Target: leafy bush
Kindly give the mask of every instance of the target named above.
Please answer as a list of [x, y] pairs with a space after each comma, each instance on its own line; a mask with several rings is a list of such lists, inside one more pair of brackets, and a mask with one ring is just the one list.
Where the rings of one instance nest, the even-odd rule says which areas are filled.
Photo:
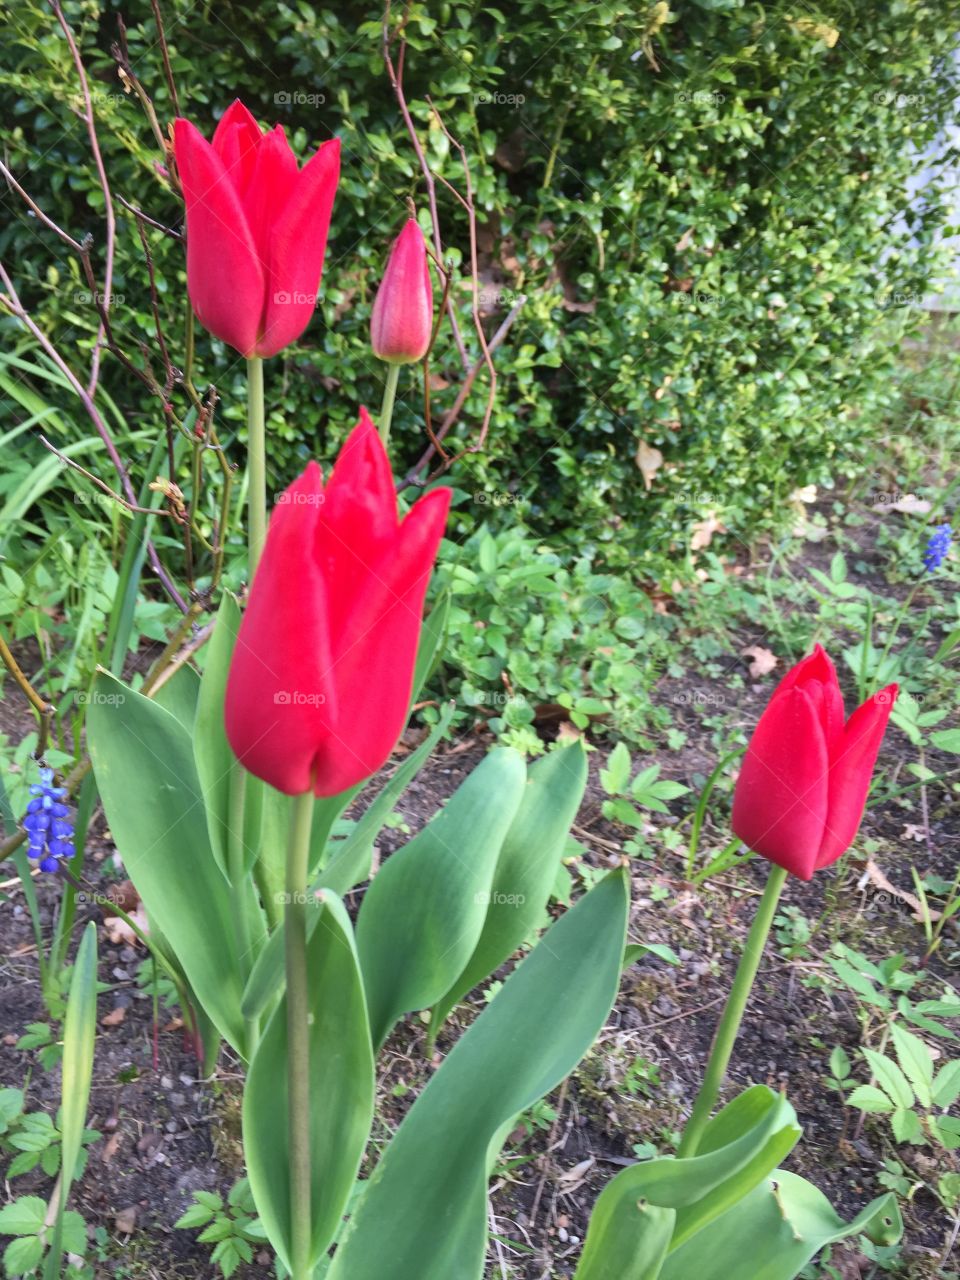
[[[907, 210], [906, 181], [954, 103], [959, 70], [949, 54], [960, 13], [958, 0], [902, 5], [826, 0], [813, 16], [798, 17], [791, 4], [708, 0], [637, 7], [572, 0], [558, 29], [556, 9], [540, 0], [519, 0], [507, 12], [479, 4], [411, 5], [406, 89], [431, 165], [455, 181], [460, 165], [423, 99], [428, 91], [469, 152], [480, 219], [482, 305], [492, 332], [521, 292], [529, 299], [500, 356], [501, 389], [486, 454], [460, 464], [474, 493], [514, 500], [490, 513], [501, 525], [518, 510], [540, 537], [562, 529], [575, 541], [606, 542], [609, 556], [656, 574], [687, 553], [695, 526], [709, 518], [740, 538], [783, 519], [793, 490], [857, 469], [858, 450], [891, 394], [892, 331], [911, 323], [936, 262], [932, 239], [946, 217], [936, 190]], [[380, 60], [380, 8], [364, 5], [195, 6], [174, 0], [164, 8], [183, 109], [207, 130], [236, 91], [265, 119], [283, 119], [299, 150], [335, 131], [344, 142], [344, 174], [332, 232], [322, 315], [268, 378], [276, 485], [309, 453], [327, 453], [360, 402], [378, 405], [380, 375], [366, 345], [369, 309], [387, 245], [422, 183]], [[90, 229], [102, 257], [102, 196], [92, 174], [67, 45], [40, 0], [18, 6], [8, 70], [0, 77], [10, 165], [45, 209], [78, 238]], [[107, 50], [116, 36], [117, 0], [73, 0], [64, 7], [95, 75], [95, 102], [113, 190], [163, 222], [177, 221], [178, 206], [156, 171], [157, 149], [134, 95], [123, 95]], [[73, 346], [90, 347], [97, 326], [76, 261], [23, 211], [0, 234], [0, 248], [39, 323]], [[132, 218], [121, 209], [115, 286], [118, 334], [131, 353], [154, 340], [141, 251]], [[152, 18], [144, 4], [127, 17], [130, 57], [165, 123], [173, 116]], [[222, 415], [242, 437], [241, 361], [201, 333], [198, 379], [214, 380], [224, 399]], [[173, 334], [184, 327], [181, 246], [151, 232], [161, 308]], [[133, 401], [129, 376], [108, 358], [105, 379], [130, 423], [159, 427], [156, 405]], [[394, 431], [410, 461], [417, 455], [417, 392], [405, 381]], [[441, 209], [453, 258], [462, 264], [467, 243], [463, 212], [442, 189]], [[455, 382], [460, 360], [446, 332], [431, 365], [440, 382]], [[461, 435], [476, 430], [485, 397], [482, 376], [469, 398]], [[88, 432], [61, 391], [65, 432]], [[433, 402], [441, 412], [455, 392], [438, 385]], [[463, 281], [454, 295], [469, 308]], [[17, 378], [0, 383], [13, 398]]]

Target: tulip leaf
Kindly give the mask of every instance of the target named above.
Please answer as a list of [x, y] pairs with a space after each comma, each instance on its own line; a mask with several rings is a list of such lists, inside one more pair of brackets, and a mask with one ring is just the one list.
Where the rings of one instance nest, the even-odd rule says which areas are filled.
[[[313, 884], [312, 893], [327, 888], [342, 896], [369, 875], [373, 843], [402, 793], [422, 767], [436, 743], [445, 731], [453, 712], [452, 706], [445, 709], [438, 724], [428, 737], [400, 766], [365, 811], [347, 837], [339, 842], [328, 865]], [[284, 979], [283, 934], [281, 927], [275, 929], [257, 957], [244, 992], [242, 1007], [245, 1018], [256, 1018], [283, 987]], [[277, 829], [276, 843], [281, 852], [285, 847], [286, 836], [279, 825], [289, 806], [275, 806], [268, 823], [265, 818], [265, 832]], [[275, 892], [278, 899], [283, 896], [283, 862], [278, 864]], [[289, 801], [271, 788], [265, 788], [268, 797]], [[308, 927], [312, 930], [316, 923], [316, 914], [310, 916]]]
[[452, 703], [442, 710], [440, 720], [426, 739], [403, 762], [366, 809], [348, 836], [334, 848], [329, 862], [322, 870], [317, 881], [317, 887], [328, 887], [342, 895], [369, 877], [374, 843], [403, 792], [423, 766], [450, 723], [454, 709]]
[[874, 1200], [851, 1222], [845, 1224], [819, 1189], [801, 1177], [780, 1169], [688, 1241], [669, 1254], [661, 1270], [658, 1280], [793, 1280], [825, 1246], [864, 1232], [874, 1243], [889, 1245], [898, 1241], [902, 1233], [902, 1222], [895, 1197], [891, 1192]]
[[45, 1280], [58, 1280], [63, 1253], [66, 1206], [81, 1150], [92, 1078], [97, 1022], [97, 925], [91, 921], [84, 930], [73, 967], [65, 1016], [63, 1037], [61, 1134], [62, 1146], [60, 1191], [50, 1247], [44, 1266]]
[[449, 591], [444, 591], [437, 599], [430, 613], [423, 622], [418, 648], [412, 687], [412, 702], [417, 700], [425, 685], [434, 672], [440, 660], [446, 636], [451, 604], [451, 597]]
[[176, 669], [172, 677], [164, 681], [156, 691], [151, 694], [151, 699], [172, 713], [188, 731], [192, 733], [196, 715], [201, 679], [195, 668], [185, 664]]
[[224, 592], [208, 647], [207, 659], [199, 691], [193, 737], [196, 766], [204, 798], [211, 848], [223, 875], [229, 880], [229, 849], [231, 825], [231, 792], [239, 785], [244, 785], [245, 793], [241, 874], [248, 874], [256, 859], [261, 839], [261, 809], [259, 791], [262, 784], [244, 774], [227, 740], [224, 718], [224, 704], [230, 664], [241, 619], [239, 605], [232, 593]]
[[610, 873], [549, 929], [455, 1046], [408, 1113], [370, 1179], [334, 1257], [329, 1280], [383, 1280], [385, 1247], [389, 1241], [390, 1280], [478, 1280], [482, 1276], [487, 1225], [486, 1190], [488, 1170], [518, 1113], [548, 1092], [574, 1068], [602, 1027], [617, 993], [629, 902], [629, 884], [625, 870]]
[[540, 925], [553, 887], [568, 832], [582, 800], [587, 778], [586, 753], [579, 741], [549, 753], [530, 768], [522, 800], [500, 849], [482, 933], [471, 958], [455, 982], [434, 1007], [430, 1031], [431, 1042], [451, 1009], [464, 995], [492, 974]]
[[248, 882], [231, 891], [212, 854], [191, 737], [171, 713], [102, 672], [97, 678], [87, 716], [87, 735], [97, 784], [111, 832], [128, 873], [151, 918], [170, 945], [200, 1002], [218, 1029], [242, 1056], [246, 1039], [240, 1008], [244, 971], [234, 923], [238, 907], [254, 922], [260, 912]]
[[[310, 1115], [301, 1119], [309, 1125], [312, 1170], [311, 1267], [317, 1264], [339, 1228], [341, 1217], [352, 1192], [373, 1117], [375, 1086], [374, 1062], [362, 981], [351, 923], [342, 902], [327, 891], [317, 907], [321, 920], [309, 939], [307, 955], [310, 1014]], [[289, 1271], [291, 1206], [289, 1180], [289, 1137], [287, 1057], [287, 1013], [285, 996], [275, 1008], [254, 1054], [247, 1079], [243, 1103], [243, 1140], [249, 1180], [256, 1207], [269, 1239]]]
[[357, 942], [366, 986], [374, 1044], [379, 1048], [401, 1014], [431, 1006], [446, 992], [468, 963], [483, 930], [495, 868], [502, 844], [523, 797], [526, 772], [523, 756], [511, 748], [493, 749], [419, 834], [386, 861], [365, 895], [357, 926]]
[[654, 1280], [667, 1253], [753, 1189], [795, 1145], [800, 1133], [793, 1108], [779, 1094], [758, 1085], [734, 1100], [715, 1117], [713, 1134], [707, 1129], [698, 1155], [688, 1158], [661, 1157], [628, 1167], [611, 1180], [600, 1195], [593, 1210], [576, 1280]]

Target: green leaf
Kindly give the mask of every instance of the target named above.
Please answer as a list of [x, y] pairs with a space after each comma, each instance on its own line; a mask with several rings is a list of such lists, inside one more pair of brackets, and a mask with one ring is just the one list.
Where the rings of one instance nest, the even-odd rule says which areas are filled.
[[952, 1105], [960, 1094], [960, 1059], [948, 1062], [939, 1070], [933, 1083], [932, 1096], [934, 1105], [939, 1108], [946, 1108]]
[[869, 1048], [863, 1048], [863, 1052], [879, 1085], [898, 1107], [909, 1108], [914, 1105], [915, 1096], [909, 1082], [900, 1067], [890, 1059]]
[[426, 740], [407, 757], [369, 805], [351, 832], [334, 851], [329, 863], [322, 871], [316, 883], [317, 888], [329, 888], [342, 896], [369, 876], [374, 842], [404, 791], [423, 766], [449, 725], [454, 709], [452, 704], [443, 708], [438, 722]]
[[151, 695], [153, 701], [162, 706], [177, 718], [187, 731], [192, 733], [196, 716], [200, 687], [200, 676], [194, 668], [188, 665], [181, 665], [170, 679], [164, 681], [156, 692]]
[[624, 870], [609, 874], [555, 923], [507, 980], [492, 1002], [459, 1040], [406, 1116], [370, 1179], [334, 1257], [328, 1280], [384, 1280], [384, 1241], [389, 1241], [391, 1280], [480, 1280], [486, 1239], [486, 1186], [488, 1169], [519, 1112], [544, 1095], [573, 1069], [602, 1027], [617, 992], [630, 893]]
[[47, 1202], [38, 1196], [24, 1196], [0, 1208], [0, 1234], [19, 1235], [35, 1234], [41, 1230], [44, 1224], [47, 1208]]
[[500, 848], [481, 936], [463, 972], [435, 1006], [431, 1023], [431, 1041], [454, 1005], [468, 992], [491, 975], [536, 929], [543, 917], [570, 828], [581, 803], [587, 780], [587, 758], [580, 741], [546, 754], [530, 767], [520, 804]]
[[870, 1085], [861, 1085], [851, 1092], [847, 1100], [849, 1104], [863, 1111], [871, 1113], [886, 1113], [894, 1111], [894, 1103], [879, 1089]]
[[494, 873], [501, 846], [523, 797], [526, 772], [523, 756], [510, 748], [495, 748], [468, 777], [443, 808], [414, 839], [388, 859], [366, 893], [358, 919], [357, 942], [366, 988], [374, 1046], [380, 1046], [401, 1014], [431, 1006], [444, 995], [464, 969], [479, 941], [486, 917]]
[[[329, 864], [319, 875], [311, 890], [314, 894], [324, 887], [342, 896], [369, 875], [374, 841], [405, 789], [423, 766], [450, 722], [453, 707], [446, 707], [431, 735], [406, 759], [369, 805], [350, 833], [335, 850]], [[245, 1018], [256, 1018], [283, 989], [284, 980], [283, 930], [276, 928], [258, 954], [245, 988], [241, 1007]], [[286, 831], [277, 836], [280, 849], [285, 848]], [[315, 927], [317, 917], [314, 913], [307, 924], [310, 931]]]
[[412, 688], [412, 703], [417, 700], [423, 688], [434, 672], [441, 658], [449, 621], [451, 598], [449, 591], [443, 591], [423, 623], [419, 641]]
[[[169, 943], [200, 1002], [219, 1030], [243, 1057], [246, 1047], [246, 1033], [240, 1009], [244, 968], [234, 925], [238, 891], [231, 891], [212, 854], [191, 738], [172, 714], [103, 673], [94, 684], [94, 698], [87, 712], [87, 733], [96, 779], [108, 822], [127, 871], [146, 908], [150, 920]], [[259, 911], [250, 884], [238, 890], [252, 917]]]
[[[827, 1245], [864, 1232], [873, 1242], [888, 1245], [900, 1240], [902, 1223], [895, 1195], [888, 1194], [873, 1201], [851, 1223], [844, 1223], [818, 1188], [793, 1174], [780, 1169], [713, 1222], [668, 1256], [658, 1280], [791, 1280]], [[762, 1242], [762, 1248], [755, 1247], [754, 1242]]]
[[[203, 796], [211, 850], [224, 877], [228, 880], [231, 788], [237, 785], [243, 771], [227, 741], [224, 719], [224, 703], [230, 664], [241, 619], [239, 605], [231, 592], [224, 592], [208, 647], [206, 663], [200, 686], [192, 738], [197, 774]], [[244, 866], [247, 871], [252, 866], [259, 848], [260, 832], [251, 830], [245, 814], [244, 830]], [[260, 785], [256, 779], [246, 778], [247, 792], [252, 793]]]
[[608, 795], [617, 796], [625, 793], [629, 780], [631, 765], [630, 753], [625, 743], [621, 741], [616, 744], [608, 759], [606, 768], [600, 769], [600, 778], [601, 784]]
[[97, 944], [96, 925], [92, 920], [85, 928], [73, 967], [64, 1025], [62, 1071], [62, 1105], [59, 1125], [61, 1133], [63, 1178], [61, 1188], [61, 1203], [66, 1201], [82, 1145], [92, 1076], [97, 1020]]
[[843, 1047], [838, 1045], [832, 1050], [829, 1062], [831, 1075], [838, 1080], [845, 1080], [851, 1075], [851, 1060]]
[[40, 1261], [43, 1251], [43, 1246], [40, 1240], [35, 1236], [27, 1236], [11, 1242], [4, 1251], [3, 1259], [6, 1275], [12, 1277], [33, 1273]]
[[647, 954], [651, 954], [672, 965], [681, 965], [681, 959], [668, 944], [654, 943], [643, 944], [639, 943], [629, 943], [625, 949], [623, 964], [624, 969]]
[[214, 1210], [201, 1204], [194, 1204], [189, 1207], [173, 1225], [175, 1229], [185, 1229], [202, 1227], [209, 1223], [214, 1214]]
[[607, 1184], [594, 1207], [576, 1280], [653, 1280], [668, 1252], [699, 1231], [754, 1188], [794, 1146], [801, 1133], [792, 1107], [774, 1091], [758, 1086], [745, 1092], [720, 1112], [703, 1136], [707, 1150], [691, 1158], [664, 1157], [638, 1163], [622, 1171]]
[[913, 1111], [905, 1108], [897, 1108], [890, 1117], [893, 1135], [898, 1143], [924, 1144], [925, 1140], [919, 1118]]
[[[58, 1163], [62, 1169], [58, 1209], [50, 1239], [50, 1248], [44, 1263], [45, 1280], [57, 1280], [60, 1274], [64, 1243], [64, 1225], [67, 1202], [73, 1179], [80, 1174], [85, 1163], [83, 1148], [86, 1115], [91, 1085], [97, 1022], [97, 926], [92, 920], [85, 928], [73, 967], [64, 1025], [62, 1068], [62, 1101], [59, 1119], [61, 1138]], [[41, 1161], [50, 1175], [55, 1171], [46, 1167], [46, 1153]]]
[[[326, 890], [317, 910], [323, 915], [308, 942], [311, 1095], [309, 1116], [297, 1118], [309, 1126], [312, 1168], [311, 1265], [315, 1265], [333, 1238], [356, 1177], [372, 1121], [375, 1085], [374, 1062], [362, 980], [350, 919], [338, 897]], [[285, 996], [273, 1013], [251, 1063], [243, 1100], [243, 1139], [249, 1181], [256, 1208], [271, 1243], [288, 1269], [290, 1250], [289, 1115], [287, 1068], [287, 1013]]]
[[941, 750], [951, 753], [960, 753], [960, 728], [934, 732], [930, 736], [930, 741], [932, 745]]
[[927, 1047], [921, 1039], [894, 1022], [889, 1026], [898, 1060], [903, 1071], [913, 1087], [917, 1098], [923, 1106], [928, 1108], [933, 1105], [933, 1100], [931, 1087], [933, 1078], [933, 1060]]

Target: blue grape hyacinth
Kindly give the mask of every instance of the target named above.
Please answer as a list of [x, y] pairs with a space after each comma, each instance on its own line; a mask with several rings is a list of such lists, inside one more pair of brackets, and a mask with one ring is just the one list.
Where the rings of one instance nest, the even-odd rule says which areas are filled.
[[28, 838], [28, 856], [33, 859], [40, 859], [40, 869], [45, 872], [53, 872], [59, 869], [59, 859], [74, 857], [74, 829], [65, 800], [67, 793], [66, 788], [53, 786], [53, 769], [40, 768], [40, 783], [29, 787], [33, 798], [29, 801], [23, 822]]
[[929, 540], [923, 555], [923, 562], [928, 572], [933, 572], [940, 568], [951, 546], [953, 532], [950, 524], [945, 523], [937, 527]]

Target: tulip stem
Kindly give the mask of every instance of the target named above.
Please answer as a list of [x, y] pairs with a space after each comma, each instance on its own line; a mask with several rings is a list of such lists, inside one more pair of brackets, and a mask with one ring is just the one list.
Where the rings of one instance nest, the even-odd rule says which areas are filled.
[[713, 1041], [703, 1083], [684, 1131], [678, 1151], [679, 1157], [691, 1157], [695, 1155], [722, 1085], [743, 1016], [756, 976], [787, 874], [783, 868], [772, 864], [762, 898], [751, 926], [724, 1011]]
[[312, 790], [295, 797], [291, 816], [286, 867], [285, 934], [289, 1164], [291, 1220], [291, 1280], [310, 1280], [311, 1221], [310, 1081], [309, 1016], [306, 909], [308, 868], [314, 797]]
[[254, 356], [247, 360], [248, 380], [247, 417], [248, 435], [248, 528], [249, 574], [252, 581], [266, 537], [266, 518], [265, 426], [263, 360]]
[[385, 448], [388, 444], [398, 381], [401, 365], [390, 362], [387, 366], [387, 374], [384, 386], [384, 391], [379, 422], [379, 433]]

